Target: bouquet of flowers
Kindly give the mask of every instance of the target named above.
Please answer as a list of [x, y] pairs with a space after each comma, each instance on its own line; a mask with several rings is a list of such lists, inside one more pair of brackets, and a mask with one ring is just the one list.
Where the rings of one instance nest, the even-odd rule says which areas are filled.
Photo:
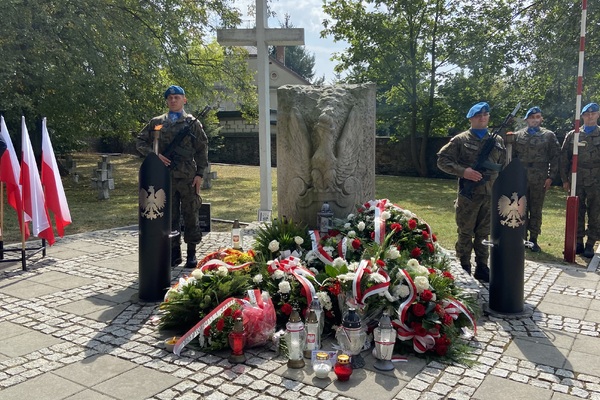
[[306, 226], [298, 225], [284, 216], [282, 220], [274, 219], [270, 224], [259, 227], [255, 239], [255, 251], [260, 254], [263, 260], [267, 261], [279, 258], [285, 258], [291, 255], [299, 257], [308, 250], [310, 243]]

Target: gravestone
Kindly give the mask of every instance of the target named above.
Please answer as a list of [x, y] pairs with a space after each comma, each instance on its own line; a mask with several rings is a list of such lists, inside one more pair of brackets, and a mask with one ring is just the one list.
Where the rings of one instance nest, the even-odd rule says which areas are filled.
[[277, 143], [278, 215], [284, 215], [296, 222], [301, 222], [314, 229], [317, 224], [317, 214], [324, 202], [328, 202], [335, 217], [345, 216], [355, 211], [355, 206], [375, 197], [375, 105], [376, 85], [370, 83], [357, 85], [318, 86], [288, 85], [278, 88], [278, 134]]

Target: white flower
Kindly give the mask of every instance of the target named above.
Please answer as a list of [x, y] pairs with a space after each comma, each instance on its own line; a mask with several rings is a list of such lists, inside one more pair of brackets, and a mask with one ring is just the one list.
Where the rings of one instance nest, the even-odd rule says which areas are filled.
[[395, 246], [392, 246], [388, 248], [385, 254], [385, 257], [392, 260], [396, 259], [400, 256], [400, 252], [398, 250]]
[[333, 266], [337, 268], [348, 265], [346, 260], [340, 257], [337, 257], [333, 262]]
[[316, 294], [322, 306], [325, 310], [331, 310], [332, 308], [332, 303], [330, 298], [326, 292], [317, 292]]
[[191, 276], [197, 280], [200, 280], [204, 275], [204, 274], [201, 269], [197, 268], [192, 271]]
[[429, 282], [427, 277], [423, 276], [416, 276], [414, 280], [415, 287], [417, 288], [417, 292], [420, 293], [424, 290], [429, 289]]
[[278, 270], [275, 270], [272, 276], [273, 278], [278, 280], [283, 278], [285, 275], [285, 274], [282, 270], [276, 269]]
[[387, 220], [391, 217], [391, 213], [388, 211], [383, 211], [381, 214], [381, 219], [386, 220]]
[[411, 258], [407, 263], [407, 265], [408, 267], [413, 269], [417, 268], [420, 265], [417, 259]]
[[349, 222], [344, 224], [344, 229], [350, 229], [351, 225]]
[[397, 285], [399, 286], [394, 287], [392, 291], [392, 294], [395, 296], [400, 298], [404, 298], [408, 296], [410, 292], [409, 287], [405, 285]]
[[310, 264], [317, 259], [316, 253], [312, 250], [310, 250], [310, 251], [306, 253], [305, 260], [307, 264]]
[[281, 281], [278, 286], [279, 288], [279, 292], [283, 294], [286, 294], [290, 292], [291, 291], [291, 287], [289, 282], [287, 281]]
[[180, 277], [180, 285], [178, 285], [182, 288], [186, 286], [191, 286], [195, 284], [196, 283], [196, 279], [193, 277], [189, 277], [182, 281]]
[[356, 232], [354, 230], [350, 230], [347, 234], [348, 239], [349, 238], [353, 238], [356, 237]]
[[303, 244], [304, 243], [304, 239], [303, 238], [299, 236], [295, 236], [294, 239], [295, 243], [299, 246]]
[[350, 273], [342, 274], [338, 275], [337, 278], [342, 281], [353, 281], [356, 276], [356, 274], [352, 272], [348, 272]]
[[402, 211], [405, 217], [411, 219], [409, 218], [413, 218], [414, 214], [409, 210], [404, 210]]
[[312, 273], [316, 275], [320, 272], [314, 267], [310, 267], [309, 270], [312, 272], [314, 272]]
[[257, 284], [261, 283], [263, 280], [263, 276], [260, 274], [256, 274], [253, 278], [253, 282]]
[[348, 265], [348, 271], [356, 271], [357, 267], [358, 269], [359, 263], [357, 262], [353, 262]]
[[279, 243], [277, 240], [273, 240], [269, 243], [268, 248], [271, 252], [275, 252], [279, 250]]
[[333, 253], [335, 249], [333, 248], [335, 247], [328, 246], [324, 246], [323, 249], [325, 251], [331, 256]]
[[437, 300], [437, 298], [436, 293], [432, 293], [432, 297], [431, 301], [434, 302], [438, 301]]
[[347, 220], [349, 220], [349, 221], [354, 219], [355, 215], [354, 214], [350, 214], [347, 216]]
[[371, 273], [369, 277], [370, 280], [376, 283], [384, 283], [386, 280], [386, 278], [382, 275], [378, 273]]
[[429, 276], [429, 270], [425, 267], [421, 265], [419, 265], [415, 272], [419, 275]]
[[402, 270], [398, 270], [396, 274], [396, 279], [400, 282], [401, 282], [405, 279], [405, 275], [402, 272]]
[[225, 266], [220, 266], [217, 268], [216, 275], [223, 277], [228, 275], [228, 268]]
[[360, 221], [357, 226], [358, 230], [362, 232], [365, 228], [365, 223], [362, 221]]

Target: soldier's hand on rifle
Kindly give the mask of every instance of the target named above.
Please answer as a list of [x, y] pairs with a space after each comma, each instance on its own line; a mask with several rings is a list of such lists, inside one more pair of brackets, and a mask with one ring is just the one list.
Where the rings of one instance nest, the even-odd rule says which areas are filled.
[[463, 177], [463, 178], [476, 182], [480, 181], [483, 177], [481, 173], [474, 169], [470, 167], [467, 167], [464, 172]]
[[171, 160], [161, 154], [158, 154], [159, 159], [161, 160], [166, 167], [169, 167], [171, 164]]

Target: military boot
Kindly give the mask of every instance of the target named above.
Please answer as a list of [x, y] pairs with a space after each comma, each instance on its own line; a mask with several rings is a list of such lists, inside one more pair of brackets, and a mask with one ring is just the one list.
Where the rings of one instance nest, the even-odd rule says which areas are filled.
[[466, 263], [461, 262], [461, 267], [466, 271], [468, 275], [471, 275], [471, 267], [472, 269], [470, 262], [466, 262]]
[[531, 235], [530, 240], [530, 241], [532, 244], [531, 251], [536, 253], [541, 251], [541, 249], [537, 242], [537, 236]]
[[585, 248], [583, 252], [583, 256], [587, 258], [592, 258], [594, 255], [594, 249], [595, 241], [592, 241], [588, 240], [585, 246]]
[[488, 266], [484, 264], [477, 264], [474, 274], [474, 278], [480, 281], [485, 282], [489, 282], [489, 279], [490, 271]]
[[186, 261], [185, 268], [196, 268], [198, 262], [196, 258], [196, 245], [194, 244], [188, 244], [187, 247], [187, 257]]
[[173, 246], [171, 249], [171, 267], [175, 267], [181, 264], [182, 260], [181, 248], [180, 245], [176, 245], [178, 246]]

